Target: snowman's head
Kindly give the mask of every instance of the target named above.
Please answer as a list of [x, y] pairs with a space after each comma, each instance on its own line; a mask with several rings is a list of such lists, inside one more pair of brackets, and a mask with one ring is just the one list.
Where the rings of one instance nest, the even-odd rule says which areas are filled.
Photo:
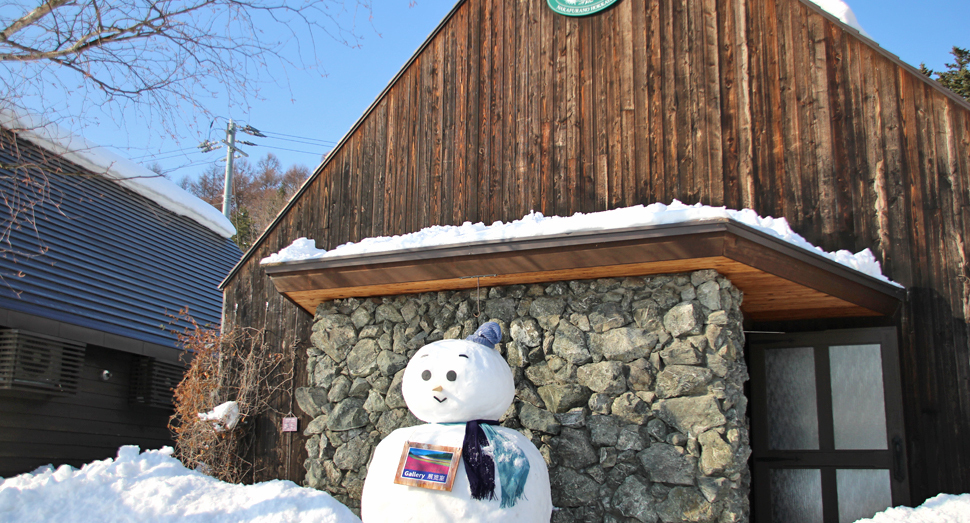
[[415, 416], [422, 421], [436, 423], [463, 422], [479, 419], [498, 420], [512, 403], [515, 391], [512, 373], [507, 363], [493, 346], [501, 338], [501, 332], [497, 324], [488, 322], [466, 340], [443, 340], [426, 345], [417, 352], [407, 365], [402, 382], [402, 392], [408, 407]]

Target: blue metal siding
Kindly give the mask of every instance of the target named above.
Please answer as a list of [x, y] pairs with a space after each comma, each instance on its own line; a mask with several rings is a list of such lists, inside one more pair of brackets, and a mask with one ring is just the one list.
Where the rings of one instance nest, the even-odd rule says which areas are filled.
[[[50, 166], [47, 176], [51, 195], [34, 209], [36, 231], [26, 223], [15, 224], [9, 235], [13, 247], [31, 252], [46, 247], [45, 253], [28, 258], [0, 254], [0, 307], [152, 343], [175, 347], [176, 336], [168, 331], [170, 316], [186, 306], [199, 324], [218, 324], [221, 319], [222, 295], [218, 286], [242, 255], [234, 243], [189, 218], [177, 215], [103, 177], [88, 172], [18, 139], [19, 155]], [[0, 167], [0, 193], [12, 195], [17, 173]], [[0, 145], [0, 163], [12, 164], [10, 135], [4, 131]], [[0, 204], [0, 228], [11, 225], [10, 209]]]

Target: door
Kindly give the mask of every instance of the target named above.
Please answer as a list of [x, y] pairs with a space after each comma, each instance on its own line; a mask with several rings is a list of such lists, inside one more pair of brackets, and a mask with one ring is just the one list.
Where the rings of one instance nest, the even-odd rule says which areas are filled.
[[749, 334], [750, 345], [753, 499], [753, 517], [758, 523], [850, 523], [868, 517], [891, 506], [909, 503], [896, 331], [893, 327], [772, 335]]

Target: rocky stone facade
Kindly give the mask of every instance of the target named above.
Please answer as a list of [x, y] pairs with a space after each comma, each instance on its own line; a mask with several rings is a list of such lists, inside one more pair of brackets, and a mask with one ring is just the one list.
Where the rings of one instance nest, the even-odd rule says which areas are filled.
[[497, 348], [507, 359], [516, 380], [516, 400], [500, 422], [528, 436], [547, 460], [553, 492], [554, 522], [731, 522], [748, 520], [749, 471], [746, 465], [750, 451], [743, 384], [748, 374], [742, 357], [741, 292], [713, 270], [692, 273], [635, 278], [576, 281], [365, 299], [346, 299], [323, 303], [317, 308], [307, 369], [313, 386], [296, 390], [300, 408], [314, 418], [305, 430], [307, 485], [326, 490], [353, 509], [358, 507], [368, 461], [377, 443], [394, 429], [419, 423], [407, 409], [401, 393], [401, 378], [409, 357], [424, 345], [445, 338], [464, 338], [489, 319], [502, 325], [503, 341]]

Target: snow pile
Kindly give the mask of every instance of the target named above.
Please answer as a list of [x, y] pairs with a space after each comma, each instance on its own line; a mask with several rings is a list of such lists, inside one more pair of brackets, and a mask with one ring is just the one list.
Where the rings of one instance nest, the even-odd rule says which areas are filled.
[[815, 4], [847, 25], [855, 29], [868, 38], [872, 39], [870, 35], [862, 28], [852, 10], [843, 0], [810, 0]]
[[205, 413], [196, 413], [200, 420], [212, 422], [213, 427], [217, 432], [221, 432], [225, 430], [232, 430], [236, 425], [240, 418], [240, 412], [237, 402], [233, 401], [229, 401], [222, 404]]
[[351, 511], [324, 492], [300, 487], [291, 482], [277, 480], [251, 485], [228, 484], [186, 468], [173, 457], [171, 447], [139, 454], [139, 447], [125, 446], [119, 449], [117, 459], [91, 462], [78, 470], [66, 465], [54, 469], [50, 466], [0, 482], [0, 521], [15, 523], [64, 521], [183, 523], [304, 523], [361, 523]]
[[876, 514], [870, 519], [859, 520], [855, 523], [965, 523], [970, 521], [970, 494], [954, 495], [941, 494], [928, 500], [917, 508], [901, 507], [891, 508]]
[[17, 132], [18, 136], [44, 149], [95, 173], [105, 175], [125, 187], [155, 202], [166, 209], [195, 221], [226, 238], [232, 237], [236, 232], [234, 227], [226, 217], [211, 205], [184, 190], [174, 183], [138, 164], [70, 132], [54, 123], [45, 121], [42, 117], [7, 108], [0, 108], [0, 126]]
[[735, 210], [698, 204], [689, 206], [675, 200], [669, 205], [657, 203], [586, 214], [577, 213], [570, 217], [546, 217], [536, 211], [508, 224], [498, 221], [489, 226], [467, 222], [460, 226], [432, 226], [413, 233], [399, 236], [368, 238], [356, 243], [348, 243], [329, 251], [316, 248], [312, 240], [300, 238], [279, 252], [261, 260], [262, 264], [282, 263], [351, 255], [357, 255], [450, 245], [468, 244], [494, 240], [510, 240], [589, 231], [597, 231], [690, 222], [713, 219], [730, 219], [757, 229], [800, 248], [819, 254], [862, 273], [889, 282], [882, 273], [880, 264], [868, 248], [854, 254], [847, 251], [827, 252], [811, 244], [791, 229], [784, 218], [761, 217], [751, 209]]

